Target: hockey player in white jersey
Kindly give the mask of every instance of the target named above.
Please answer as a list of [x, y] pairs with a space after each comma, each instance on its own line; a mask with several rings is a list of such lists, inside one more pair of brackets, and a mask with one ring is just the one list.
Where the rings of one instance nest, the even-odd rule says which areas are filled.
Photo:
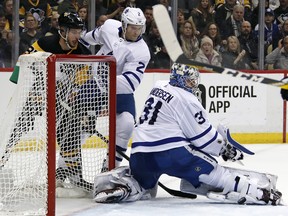
[[[133, 93], [141, 83], [144, 73], [144, 71], [150, 59], [150, 52], [145, 42], [142, 38], [142, 35], [145, 31], [145, 25], [146, 19], [141, 9], [128, 7], [123, 10], [121, 22], [111, 19], [106, 20], [102, 26], [86, 33], [82, 40], [86, 45], [93, 45], [100, 44], [101, 48], [96, 55], [112, 55], [116, 58], [117, 66], [117, 86], [116, 90], [117, 98], [116, 137], [116, 148], [120, 151], [126, 152], [129, 140], [131, 137], [135, 120], [135, 103]], [[116, 153], [116, 167], [121, 162], [123, 157]]]
[[130, 162], [130, 167], [121, 167], [95, 177], [94, 188], [94, 201], [102, 203], [132, 201], [149, 198], [156, 195], [157, 182], [162, 174], [173, 176], [189, 182], [194, 189], [194, 194], [205, 195], [210, 198], [221, 197], [221, 199], [241, 204], [245, 203], [264, 204], [270, 204], [275, 205], [279, 203], [282, 194], [278, 191], [267, 180], [264, 185], [262, 179], [254, 178], [250, 175], [244, 175], [239, 171], [233, 171], [218, 164], [216, 158], [221, 156], [225, 160], [237, 161], [243, 159], [243, 153], [229, 142], [229, 132], [225, 127], [221, 126], [215, 129], [208, 120], [207, 112], [198, 100], [199, 88], [198, 90], [199, 76], [198, 68], [177, 63], [173, 63], [171, 70], [170, 82], [158, 81], [150, 93], [145, 103], [145, 107], [137, 125], [134, 130]]

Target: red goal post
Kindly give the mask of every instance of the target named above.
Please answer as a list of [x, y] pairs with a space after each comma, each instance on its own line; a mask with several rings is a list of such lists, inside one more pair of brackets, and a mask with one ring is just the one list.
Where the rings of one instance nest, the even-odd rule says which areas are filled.
[[[104, 159], [108, 156], [108, 165], [111, 170], [115, 165], [116, 97], [116, 59], [111, 56], [73, 55], [56, 55], [49, 53], [40, 52], [33, 54], [20, 56], [18, 62], [20, 71], [18, 83], [14, 94], [10, 101], [0, 129], [0, 214], [11, 215], [55, 215], [56, 195], [55, 188], [56, 182], [55, 177], [56, 169], [63, 161], [67, 169], [72, 168], [80, 173], [87, 184], [93, 185], [94, 176], [101, 171]], [[63, 187], [73, 188], [72, 178], [66, 177], [63, 182]], [[86, 188], [84, 184], [83, 188], [88, 192], [92, 187]]]

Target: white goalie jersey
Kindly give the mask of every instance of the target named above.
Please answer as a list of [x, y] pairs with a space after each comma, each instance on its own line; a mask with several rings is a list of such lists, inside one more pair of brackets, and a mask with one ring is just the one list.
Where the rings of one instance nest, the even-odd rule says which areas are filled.
[[157, 152], [175, 148], [192, 144], [197, 149], [213, 155], [218, 156], [222, 146], [222, 137], [210, 123], [207, 117], [207, 113], [206, 111], [196, 97], [191, 93], [180, 88], [172, 86], [165, 81], [158, 81], [150, 93], [138, 123], [134, 131], [132, 150], [132, 154], [138, 152]]

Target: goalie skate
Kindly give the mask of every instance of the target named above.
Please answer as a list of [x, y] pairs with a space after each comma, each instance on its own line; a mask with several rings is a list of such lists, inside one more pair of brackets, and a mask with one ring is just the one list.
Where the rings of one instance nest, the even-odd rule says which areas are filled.
[[116, 203], [120, 202], [126, 198], [128, 197], [129, 193], [127, 189], [127, 188], [118, 186], [114, 189], [109, 189], [102, 191], [95, 195], [94, 200], [95, 202], [100, 203]]

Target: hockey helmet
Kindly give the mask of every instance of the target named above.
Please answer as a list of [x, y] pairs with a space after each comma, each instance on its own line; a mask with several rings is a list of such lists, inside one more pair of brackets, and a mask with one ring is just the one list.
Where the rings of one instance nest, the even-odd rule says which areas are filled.
[[60, 27], [64, 27], [76, 29], [84, 29], [85, 26], [84, 23], [80, 17], [75, 13], [67, 12], [63, 12], [58, 19], [59, 25]]
[[200, 79], [200, 76], [199, 71], [197, 68], [183, 64], [178, 63], [174, 63], [171, 67], [170, 81], [169, 83], [173, 86], [179, 87], [184, 89], [185, 90], [194, 94], [195, 94], [199, 91], [198, 87]]
[[146, 19], [141, 9], [140, 8], [136, 8], [126, 7], [123, 12], [121, 18], [122, 25], [124, 34], [128, 25], [129, 24], [142, 26], [142, 30], [141, 34], [145, 33], [146, 27]]

